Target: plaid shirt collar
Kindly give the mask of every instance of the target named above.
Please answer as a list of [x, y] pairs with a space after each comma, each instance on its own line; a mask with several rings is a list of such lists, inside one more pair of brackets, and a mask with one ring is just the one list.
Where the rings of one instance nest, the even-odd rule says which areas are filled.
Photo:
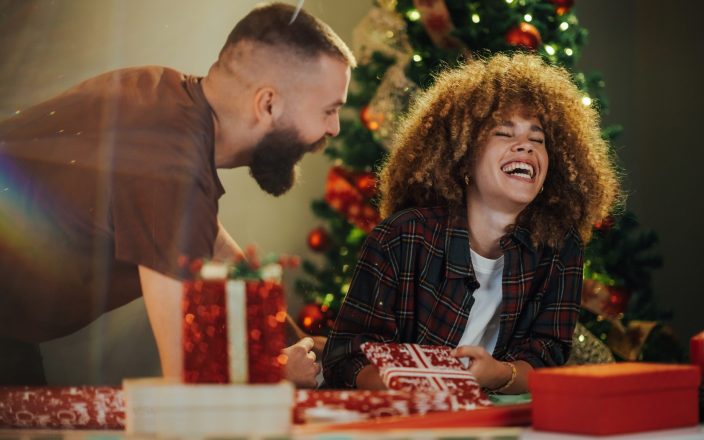
[[[449, 217], [447, 233], [445, 243], [446, 266], [445, 273], [446, 278], [462, 278], [469, 277], [476, 284], [476, 278], [471, 261], [471, 257], [469, 243], [469, 233], [467, 225], [467, 212], [464, 207], [451, 212]], [[522, 246], [534, 254], [540, 251], [533, 244], [530, 238], [530, 231], [523, 227], [517, 225], [512, 232], [507, 234], [500, 239], [500, 246], [505, 254], [518, 246]]]

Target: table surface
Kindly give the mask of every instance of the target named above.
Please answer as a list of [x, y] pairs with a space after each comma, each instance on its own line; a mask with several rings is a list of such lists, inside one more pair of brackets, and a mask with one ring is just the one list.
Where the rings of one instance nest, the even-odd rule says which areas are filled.
[[[602, 436], [596, 437], [537, 431], [530, 428], [463, 428], [414, 430], [368, 431], [358, 432], [345, 430], [341, 431], [330, 429], [323, 432], [315, 432], [307, 427], [297, 426], [288, 438], [292, 440], [369, 440], [373, 439], [414, 440], [567, 440], [583, 440], [596, 438], [602, 440], [653, 440], [657, 439], [690, 440], [704, 440], [704, 424], [694, 427], [671, 430], [654, 431], [614, 436]], [[39, 430], [0, 430], [0, 440], [111, 440], [162, 439], [161, 437], [140, 435], [141, 436], [129, 435], [123, 431]], [[217, 440], [242, 440], [248, 439], [275, 440], [282, 440], [287, 437], [248, 437], [234, 436], [232, 437], [217, 437]], [[210, 440], [216, 440], [214, 436]]]

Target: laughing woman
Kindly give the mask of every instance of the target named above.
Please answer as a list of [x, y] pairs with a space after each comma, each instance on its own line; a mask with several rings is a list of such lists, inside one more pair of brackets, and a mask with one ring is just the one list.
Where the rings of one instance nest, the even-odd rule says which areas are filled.
[[367, 341], [455, 346], [454, 355], [461, 359], [484, 388], [505, 393], [526, 393], [528, 371], [539, 367], [561, 365], [567, 360], [581, 300], [583, 249], [590, 237], [593, 223], [607, 215], [620, 198], [618, 178], [608, 147], [601, 137], [597, 111], [582, 104], [582, 96], [566, 71], [546, 65], [539, 57], [522, 54], [472, 62], [441, 74], [432, 88], [420, 96], [395, 141], [395, 147], [381, 173], [382, 213], [386, 218], [367, 238], [348, 292], [326, 346], [323, 359], [326, 386], [369, 389], [384, 388], [378, 374], [360, 351], [360, 344]]

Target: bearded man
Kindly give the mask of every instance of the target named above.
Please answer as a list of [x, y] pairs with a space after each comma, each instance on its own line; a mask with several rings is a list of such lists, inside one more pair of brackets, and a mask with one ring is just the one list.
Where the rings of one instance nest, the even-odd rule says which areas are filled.
[[[217, 219], [218, 200], [224, 192], [215, 169], [247, 166], [263, 190], [278, 197], [294, 185], [297, 164], [305, 153], [323, 149], [327, 137], [339, 134], [338, 110], [345, 102], [354, 57], [339, 37], [324, 23], [303, 11], [282, 3], [259, 6], [236, 25], [208, 74], [202, 78], [155, 66], [124, 69], [99, 75], [0, 123], [0, 182], [6, 190], [0, 193], [0, 226], [11, 232], [0, 235], [0, 384], [41, 384], [45, 382], [37, 343], [73, 333], [103, 314], [143, 295], [157, 345], [164, 377], [181, 377], [180, 315], [182, 274], [179, 257], [229, 259], [241, 251]], [[308, 339], [286, 349], [289, 359], [288, 378], [301, 386], [313, 386], [319, 368], [311, 352], [312, 342]]]

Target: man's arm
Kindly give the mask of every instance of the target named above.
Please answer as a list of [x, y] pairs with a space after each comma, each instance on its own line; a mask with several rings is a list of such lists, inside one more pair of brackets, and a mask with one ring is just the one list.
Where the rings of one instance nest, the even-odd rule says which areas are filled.
[[181, 322], [182, 308], [182, 282], [140, 265], [139, 270], [141, 286], [148, 316], [157, 344], [161, 363], [162, 373], [164, 377], [181, 380], [183, 364], [181, 336], [182, 332]]
[[[147, 312], [157, 344], [160, 358], [163, 377], [181, 380], [183, 367], [181, 307], [182, 302], [182, 282], [143, 266], [139, 266], [140, 279]], [[289, 362], [285, 370], [286, 378], [299, 387], [316, 387], [315, 378], [321, 368], [316, 362], [316, 356], [312, 351], [314, 343], [312, 338], [305, 338], [282, 352], [289, 357]]]
[[213, 259], [221, 261], [234, 260], [245, 256], [241, 248], [226, 230], [220, 221], [218, 219], [218, 233], [215, 240], [213, 252]]
[[288, 359], [285, 370], [286, 379], [294, 383], [299, 388], [315, 388], [317, 385], [316, 377], [320, 371], [320, 365], [316, 362], [316, 356], [313, 351], [314, 343], [313, 339], [309, 337], [305, 337], [293, 345], [282, 350], [282, 352]]

